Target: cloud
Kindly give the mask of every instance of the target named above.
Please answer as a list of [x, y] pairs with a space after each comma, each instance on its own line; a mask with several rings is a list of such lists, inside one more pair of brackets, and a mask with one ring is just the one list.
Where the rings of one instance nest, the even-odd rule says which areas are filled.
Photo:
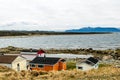
[[[30, 24], [37, 23], [38, 26], [35, 26], [35, 28], [32, 27], [26, 28], [32, 30], [32, 29], [36, 29], [43, 30], [41, 29], [47, 30], [51, 29], [52, 30], [62, 30], [72, 28], [78, 28], [86, 26], [108, 26], [119, 27], [120, 25], [119, 23], [120, 19], [120, 15], [119, 17], [120, 11], [120, 1], [118, 0], [97, 0], [99, 1], [93, 0], [0, 0], [0, 25], [4, 25], [9, 24], [15, 22], [19, 23], [23, 22], [32, 23]], [[14, 29], [18, 29], [19, 27], [17, 26], [15, 26]], [[10, 29], [12, 29], [12, 25], [11, 27], [7, 27]], [[0, 27], [0, 29], [5, 29], [2, 27]], [[41, 26], [44, 26], [44, 28], [39, 27]], [[21, 30], [23, 27], [20, 27]], [[28, 27], [27, 25], [26, 27]], [[25, 26], [24, 27], [25, 29]]]

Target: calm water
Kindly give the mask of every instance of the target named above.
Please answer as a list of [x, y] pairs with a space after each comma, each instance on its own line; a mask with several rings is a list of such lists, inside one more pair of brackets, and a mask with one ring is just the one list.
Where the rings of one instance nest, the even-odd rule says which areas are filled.
[[111, 34], [100, 34], [84, 35], [59, 35], [43, 36], [39, 36], [23, 37], [0, 37], [0, 47], [14, 46], [18, 47], [31, 48], [35, 48], [37, 49], [42, 48], [46, 49], [53, 48], [59, 49], [68, 48], [86, 48], [101, 49], [109, 49], [120, 48], [120, 33], [115, 33]]

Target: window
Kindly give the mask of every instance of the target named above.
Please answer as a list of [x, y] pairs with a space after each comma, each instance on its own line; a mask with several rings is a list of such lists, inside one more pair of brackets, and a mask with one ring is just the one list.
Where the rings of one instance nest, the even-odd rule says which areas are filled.
[[79, 67], [77, 68], [82, 70], [83, 68], [84, 67]]
[[29, 65], [32, 67], [35, 67], [35, 65], [33, 64]]
[[16, 65], [19, 66], [19, 63]]
[[43, 65], [38, 65], [39, 68], [43, 68], [45, 66]]

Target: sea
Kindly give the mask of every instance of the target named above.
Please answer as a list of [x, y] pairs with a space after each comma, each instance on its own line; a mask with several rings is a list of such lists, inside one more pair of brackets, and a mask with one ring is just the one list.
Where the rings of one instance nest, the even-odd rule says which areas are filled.
[[108, 34], [84, 34], [68, 35], [48, 35], [32, 36], [25, 36], [9, 37], [0, 37], [0, 48], [11, 46], [26, 48], [30, 48], [39, 49], [41, 48], [46, 49], [52, 49], [50, 48], [59, 49], [73, 49], [86, 48], [101, 49], [99, 50], [108, 49], [113, 49], [120, 48], [120, 33], [118, 32], [114, 33]]

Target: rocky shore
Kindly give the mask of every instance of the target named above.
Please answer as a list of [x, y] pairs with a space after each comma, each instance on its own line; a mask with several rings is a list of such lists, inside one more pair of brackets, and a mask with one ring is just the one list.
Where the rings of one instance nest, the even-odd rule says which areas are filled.
[[[42, 49], [46, 51], [46, 53], [58, 54], [62, 53], [66, 54], [70, 53], [71, 54], [91, 54], [100, 59], [104, 57], [107, 58], [105, 57], [106, 55], [109, 59], [109, 56], [113, 57], [113, 59], [118, 60], [120, 60], [120, 49], [114, 49], [116, 50], [111, 49], [103, 50], [95, 50], [91, 48], [87, 49], [81, 49], [83, 48], [77, 49], [55, 49], [51, 48], [53, 49]], [[22, 48], [10, 46], [4, 48], [0, 48], [0, 54], [20, 54], [20, 52], [36, 52], [40, 49], [25, 48]]]

